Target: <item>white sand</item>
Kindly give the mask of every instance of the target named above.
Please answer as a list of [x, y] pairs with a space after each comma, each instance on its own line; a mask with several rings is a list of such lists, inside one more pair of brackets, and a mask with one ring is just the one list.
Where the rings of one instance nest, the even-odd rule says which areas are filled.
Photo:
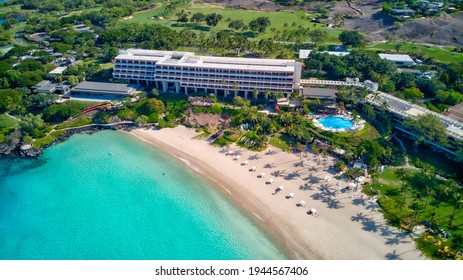
[[[259, 153], [232, 146], [231, 150], [240, 152], [239, 161], [234, 160], [234, 156], [225, 154], [226, 149], [211, 146], [206, 140], [192, 139], [198, 134], [193, 130], [180, 126], [173, 129], [152, 130], [136, 129], [131, 134], [186, 162], [192, 168], [215, 182], [233, 200], [247, 211], [254, 220], [262, 225], [284, 249], [292, 259], [424, 259], [420, 252], [416, 250], [412, 238], [385, 223], [381, 213], [376, 212], [379, 208], [375, 202], [354, 199], [361, 196], [361, 192], [338, 190], [348, 185], [343, 181], [337, 186], [338, 180], [333, 178], [326, 183], [325, 176], [334, 177], [324, 170], [312, 154], [305, 158], [302, 166], [298, 155], [283, 152], [273, 147]], [[315, 208], [320, 216], [314, 217], [307, 213], [311, 208]], [[275, 188], [284, 185], [284, 190], [274, 195]], [[295, 205], [303, 199], [306, 203], [306, 208]], [[266, 173], [265, 178], [256, 178], [262, 172]], [[257, 166], [257, 172], [248, 171], [253, 166]], [[286, 198], [291, 192], [295, 194], [295, 198]], [[265, 183], [271, 178], [275, 182], [270, 185]], [[249, 162], [247, 166], [241, 165], [245, 160]], [[283, 175], [275, 173], [280, 171]]]

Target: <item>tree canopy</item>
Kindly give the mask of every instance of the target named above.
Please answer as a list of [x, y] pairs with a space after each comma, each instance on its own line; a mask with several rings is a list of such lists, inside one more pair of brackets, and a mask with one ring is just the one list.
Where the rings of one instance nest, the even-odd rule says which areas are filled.
[[260, 33], [265, 32], [266, 29], [271, 23], [268, 17], [258, 17], [250, 22], [249, 25], [249, 29], [253, 31], [258, 32]]
[[342, 45], [353, 47], [360, 47], [364, 45], [365, 44], [364, 39], [362, 34], [357, 31], [343, 31], [339, 36], [339, 40], [344, 44]]
[[404, 119], [404, 126], [410, 129], [412, 133], [414, 133], [416, 138], [419, 143], [425, 140], [438, 143], [444, 146], [447, 142], [447, 132], [445, 127], [439, 119], [439, 118], [434, 115], [430, 114], [422, 114], [415, 117], [409, 118]]

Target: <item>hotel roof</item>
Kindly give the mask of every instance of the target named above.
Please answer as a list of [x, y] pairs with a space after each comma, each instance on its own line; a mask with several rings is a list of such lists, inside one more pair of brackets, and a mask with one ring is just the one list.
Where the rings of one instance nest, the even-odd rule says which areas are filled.
[[183, 52], [163, 51], [153, 50], [131, 49], [122, 50], [116, 59], [138, 60], [153, 61], [157, 63], [155, 65], [197, 67], [203, 68], [226, 69], [234, 69], [241, 70], [245, 69], [252, 70], [278, 71], [289, 72], [293, 72], [297, 63], [295, 60], [275, 59], [267, 59], [245, 58], [229, 57], [197, 56], [191, 52]]
[[85, 92], [93, 93], [98, 92], [98, 93], [117, 94], [131, 95], [135, 90], [135, 88], [127, 84], [109, 83], [93, 82], [85, 81], [83, 82], [82, 82], [72, 89], [72, 91]]

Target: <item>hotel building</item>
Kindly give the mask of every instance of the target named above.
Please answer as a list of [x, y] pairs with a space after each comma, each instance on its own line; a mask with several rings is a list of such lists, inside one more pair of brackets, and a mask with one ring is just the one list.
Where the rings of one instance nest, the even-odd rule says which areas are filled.
[[114, 79], [122, 80], [132, 83], [152, 85], [165, 92], [183, 93], [187, 94], [197, 92], [215, 93], [217, 95], [226, 95], [231, 94], [244, 96], [246, 99], [256, 89], [262, 94], [267, 91], [276, 92], [282, 92], [287, 95], [300, 91], [300, 79], [302, 64], [293, 60], [220, 57], [204, 56], [198, 56], [191, 52], [180, 52], [136, 49], [121, 50], [115, 61], [113, 76]]

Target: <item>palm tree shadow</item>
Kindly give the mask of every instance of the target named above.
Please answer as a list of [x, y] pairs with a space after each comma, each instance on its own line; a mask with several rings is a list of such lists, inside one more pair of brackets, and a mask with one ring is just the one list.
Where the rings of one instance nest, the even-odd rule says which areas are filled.
[[365, 204], [364, 200], [359, 198], [356, 198], [352, 200], [352, 204], [356, 206], [364, 206]]
[[270, 168], [268, 169], [273, 168], [274, 168], [277, 166], [273, 163], [268, 163], [264, 165], [264, 168]]
[[259, 155], [260, 154], [254, 154], [256, 155], [252, 155], [248, 157], [248, 160], [257, 160], [261, 158]]
[[386, 254], [385, 257], [388, 260], [401, 260], [400, 255], [401, 254], [397, 254], [396, 250], [394, 250], [391, 252]]
[[382, 236], [390, 236], [391, 234], [391, 233], [386, 227], [382, 227], [381, 229], [380, 227], [381, 235]]
[[328, 208], [333, 209], [338, 209], [343, 208], [345, 207], [341, 205], [340, 201], [339, 201], [335, 199], [330, 198], [326, 198], [321, 202], [323, 202], [327, 203], [328, 207]]
[[380, 208], [378, 204], [376, 203], [368, 203], [368, 204], [365, 208], [368, 210], [375, 210]]
[[394, 237], [387, 238], [387, 239], [385, 243], [387, 245], [399, 245], [401, 242], [401, 240], [396, 236]]
[[351, 217], [351, 220], [354, 221], [358, 222], [366, 220], [368, 218], [362, 213], [357, 213], [356, 215]]
[[277, 177], [284, 176], [286, 174], [285, 170], [275, 170], [277, 171], [273, 171], [271, 174], [272, 176]]
[[269, 150], [264, 154], [267, 155], [274, 155], [278, 153], [278, 150]]
[[297, 178], [301, 176], [300, 175], [298, 171], [294, 171], [294, 172], [288, 174], [283, 178], [286, 180], [292, 180]]
[[367, 218], [362, 221], [363, 228], [362, 229], [369, 232], [377, 232], [379, 230], [379, 226], [377, 225], [375, 221], [370, 218]]
[[304, 167], [304, 161], [299, 161], [295, 163], [292, 165], [295, 167]]
[[299, 186], [299, 189], [302, 190], [307, 190], [305, 191], [310, 190], [315, 190], [315, 188], [313, 187], [314, 186], [307, 183], [304, 184]]

